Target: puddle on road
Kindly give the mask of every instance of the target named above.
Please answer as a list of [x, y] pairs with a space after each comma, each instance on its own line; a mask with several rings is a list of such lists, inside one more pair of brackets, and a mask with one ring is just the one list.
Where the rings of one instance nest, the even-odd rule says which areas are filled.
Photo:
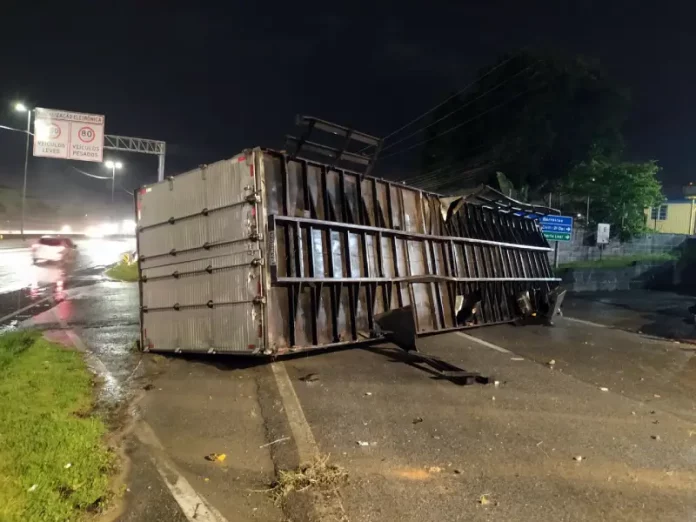
[[[57, 265], [54, 270], [50, 272], [52, 278], [35, 281], [21, 289], [0, 294], [0, 333], [14, 327], [23, 321], [56, 305], [65, 299], [69, 290], [81, 287], [92, 285], [105, 280], [102, 274], [104, 267], [96, 267], [85, 269], [74, 275]], [[15, 313], [19, 310], [23, 312]]]

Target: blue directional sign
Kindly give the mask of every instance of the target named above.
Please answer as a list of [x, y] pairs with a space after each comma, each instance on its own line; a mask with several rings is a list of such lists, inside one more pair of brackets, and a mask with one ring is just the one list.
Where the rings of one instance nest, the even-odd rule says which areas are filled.
[[551, 215], [541, 217], [539, 222], [542, 228], [542, 232], [548, 240], [563, 241], [570, 241], [573, 228], [573, 216], [559, 216]]

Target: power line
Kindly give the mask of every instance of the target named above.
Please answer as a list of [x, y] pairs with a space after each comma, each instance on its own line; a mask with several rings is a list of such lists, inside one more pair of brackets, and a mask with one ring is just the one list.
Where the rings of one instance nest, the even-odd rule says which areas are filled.
[[109, 176], [106, 177], [102, 176], [94, 175], [90, 173], [80, 170], [73, 166], [71, 166], [71, 168], [80, 173], [86, 176], [97, 179], [105, 180], [109, 180], [112, 178]]
[[[441, 102], [404, 125], [393, 131], [384, 137], [383, 141], [393, 136], [431, 113], [447, 103], [478, 83], [481, 80], [485, 78], [517, 57], [525, 51], [526, 47], [524, 47], [516, 53], [493, 67], [484, 74], [468, 84], [464, 87]], [[364, 152], [369, 146], [368, 146], [363, 149], [359, 152]]]
[[9, 131], [19, 132], [25, 134], [34, 135], [33, 133], [29, 132], [25, 129], [25, 130], [15, 128], [2, 125], [0, 125], [0, 129], [11, 130]]
[[533, 63], [497, 84], [484, 92], [478, 96], [455, 109], [433, 122], [394, 142], [382, 149], [382, 153], [398, 144], [403, 142], [451, 116], [492, 92], [533, 67], [538, 63], [538, 61]]
[[380, 157], [383, 159], [406, 152], [426, 143], [450, 133], [451, 132], [501, 107], [510, 103], [521, 96], [530, 92], [532, 89], [521, 92], [511, 98], [492, 107], [476, 115], [469, 119], [446, 130], [430, 138], [423, 140], [403, 149]]
[[132, 192], [124, 188], [122, 184], [119, 182], [118, 184], [119, 188], [131, 196], [134, 196], [134, 192]]

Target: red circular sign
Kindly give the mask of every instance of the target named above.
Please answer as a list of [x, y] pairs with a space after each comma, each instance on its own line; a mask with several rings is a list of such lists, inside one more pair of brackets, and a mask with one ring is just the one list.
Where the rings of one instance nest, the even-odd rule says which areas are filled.
[[92, 142], [95, 138], [96, 134], [93, 128], [86, 126], [79, 129], [78, 133], [78, 137], [83, 143], [88, 143]]
[[57, 139], [60, 135], [61, 133], [61, 129], [58, 125], [54, 124], [50, 124], [48, 127], [48, 139], [53, 140]]

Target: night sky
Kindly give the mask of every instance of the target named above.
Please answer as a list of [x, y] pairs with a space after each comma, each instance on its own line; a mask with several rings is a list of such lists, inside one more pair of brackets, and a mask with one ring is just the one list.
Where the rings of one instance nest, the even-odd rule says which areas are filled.
[[[31, 8], [28, 2], [3, 7], [0, 22], [0, 93], [0, 124], [23, 128], [25, 119], [9, 110], [16, 99], [34, 106], [106, 114], [106, 133], [165, 140], [168, 144], [167, 175], [175, 174], [204, 163], [229, 157], [250, 146], [282, 147], [286, 133], [292, 133], [295, 114], [308, 114], [351, 126], [374, 135], [385, 135], [472, 81], [478, 71], [502, 54], [527, 46], [560, 50], [595, 57], [614, 79], [632, 92], [632, 113], [625, 129], [628, 159], [656, 159], [664, 169], [661, 175], [667, 193], [678, 196], [680, 186], [689, 180], [696, 164], [691, 152], [696, 135], [694, 10], [684, 2], [651, 2], [651, 8], [636, 2], [491, 2], [452, 8], [432, 1], [410, 9], [405, 2], [385, 4], [351, 2], [349, 8], [330, 7], [330, 3], [265, 2], [260, 4], [227, 2], [225, 10], [142, 8], [133, 4], [100, 2], [101, 12], [90, 12], [62, 1], [56, 9]], [[85, 177], [63, 160], [31, 160], [29, 175], [29, 193], [51, 198], [90, 197], [107, 202], [109, 183]], [[20, 187], [25, 140], [21, 134], [0, 130], [0, 184]], [[127, 164], [120, 182], [128, 189], [156, 179], [156, 158], [115, 152], [108, 155]], [[376, 174], [394, 177], [416, 174], [420, 158], [412, 152], [379, 165]], [[90, 173], [107, 174], [103, 166], [84, 162], [73, 165]], [[124, 205], [129, 196], [120, 191]]]

